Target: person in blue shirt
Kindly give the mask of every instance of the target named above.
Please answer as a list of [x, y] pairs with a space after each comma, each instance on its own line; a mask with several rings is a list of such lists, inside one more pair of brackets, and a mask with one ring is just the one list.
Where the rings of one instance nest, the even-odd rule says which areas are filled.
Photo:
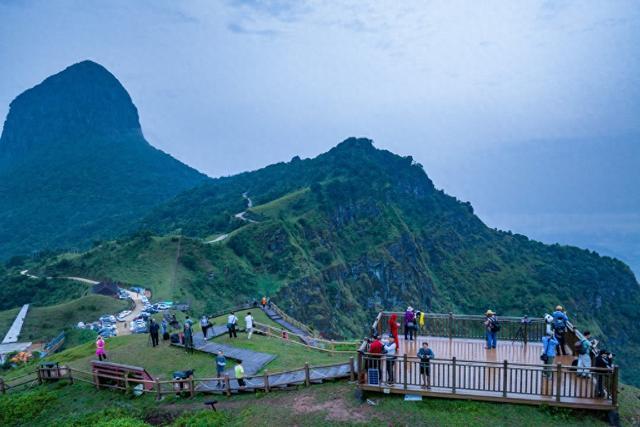
[[547, 378], [551, 378], [553, 370], [552, 365], [553, 367], [554, 360], [556, 356], [556, 350], [558, 343], [558, 341], [553, 333], [547, 333], [542, 339], [543, 349], [541, 359], [544, 363], [545, 367], [543, 371], [543, 376]]
[[567, 329], [567, 325], [569, 321], [564, 309], [561, 305], [558, 305], [552, 315], [553, 319], [552, 326], [556, 338], [558, 342], [558, 355], [567, 355], [565, 344], [565, 336]]
[[216, 366], [217, 376], [220, 380], [218, 382], [218, 387], [222, 387], [223, 385], [222, 378], [224, 374], [224, 370], [226, 365], [226, 359], [224, 355], [222, 350], [218, 350], [218, 354], [216, 357]]
[[435, 356], [433, 352], [429, 347], [428, 342], [424, 341], [421, 347], [417, 353], [417, 356], [420, 360], [420, 370], [421, 378], [423, 383], [422, 388], [430, 389], [430, 359], [433, 359]]

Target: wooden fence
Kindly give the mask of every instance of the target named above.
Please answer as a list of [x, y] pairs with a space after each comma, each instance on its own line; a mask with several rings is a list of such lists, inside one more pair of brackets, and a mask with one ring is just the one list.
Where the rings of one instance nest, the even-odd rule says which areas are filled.
[[26, 374], [8, 380], [0, 378], [0, 394], [19, 391], [45, 382], [67, 380], [73, 383], [78, 382], [91, 384], [98, 389], [111, 389], [120, 390], [126, 393], [145, 394], [152, 394], [159, 400], [166, 395], [184, 394], [192, 397], [199, 393], [222, 393], [229, 396], [233, 393], [242, 392], [248, 392], [260, 390], [267, 392], [302, 385], [308, 386], [314, 384], [318, 384], [326, 380], [333, 380], [347, 377], [355, 381], [357, 370], [354, 357], [350, 357], [349, 362], [316, 366], [311, 366], [307, 364], [300, 368], [286, 371], [272, 372], [265, 371], [260, 374], [245, 377], [246, 386], [241, 387], [236, 379], [228, 376], [199, 378], [193, 376], [183, 379], [161, 380], [157, 378], [150, 380], [130, 377], [126, 375], [110, 375], [100, 372], [92, 372], [65, 366], [45, 367], [41, 366]]
[[304, 346], [311, 349], [330, 353], [353, 354], [361, 346], [361, 341], [336, 341], [302, 335], [294, 333], [288, 330], [254, 321], [254, 328], [255, 332], [268, 336], [281, 339], [290, 343]]
[[576, 368], [559, 364], [553, 365], [533, 365], [504, 362], [484, 362], [453, 359], [432, 359], [429, 364], [422, 363], [419, 358], [405, 355], [389, 359], [384, 356], [360, 353], [358, 364], [367, 368], [360, 371], [358, 378], [359, 385], [363, 390], [467, 398], [472, 399], [576, 407], [595, 409], [610, 409], [618, 405], [618, 368], [609, 369], [595, 368], [590, 369], [591, 378], [581, 378], [576, 375]]

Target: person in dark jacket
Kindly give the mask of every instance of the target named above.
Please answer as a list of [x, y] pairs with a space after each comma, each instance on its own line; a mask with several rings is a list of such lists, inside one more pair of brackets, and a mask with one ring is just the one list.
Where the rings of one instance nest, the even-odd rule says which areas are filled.
[[415, 313], [412, 307], [410, 305], [406, 311], [404, 317], [404, 335], [405, 341], [409, 340], [413, 340], [414, 336], [415, 326]]
[[184, 346], [186, 351], [192, 353], [194, 348], [193, 343], [193, 334], [192, 327], [191, 323], [186, 322], [185, 321], [183, 330], [184, 338]]
[[[597, 377], [596, 397], [603, 398], [605, 397], [606, 393], [604, 386], [604, 381], [605, 377], [609, 377], [613, 367], [613, 359], [614, 355], [606, 350], [602, 348], [598, 353], [597, 357], [595, 359], [595, 367], [603, 369], [594, 373]], [[611, 387], [611, 381], [607, 384]]]
[[158, 323], [151, 319], [150, 322], [149, 329], [149, 333], [151, 337], [152, 345], [154, 347], [156, 347], [159, 343], [159, 331], [160, 327], [159, 327]]
[[567, 329], [567, 325], [569, 321], [564, 309], [562, 306], [558, 305], [552, 315], [553, 319], [552, 323], [552, 327], [556, 338], [558, 342], [558, 349], [557, 354], [567, 355], [565, 344], [565, 336]]

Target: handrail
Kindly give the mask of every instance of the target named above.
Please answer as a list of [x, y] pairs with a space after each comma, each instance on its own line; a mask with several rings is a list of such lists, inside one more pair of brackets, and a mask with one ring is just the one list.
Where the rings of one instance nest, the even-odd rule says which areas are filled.
[[270, 307], [286, 321], [297, 327], [311, 336], [314, 336], [315, 334], [312, 328], [301, 322], [289, 315], [277, 306], [275, 303], [271, 302]]

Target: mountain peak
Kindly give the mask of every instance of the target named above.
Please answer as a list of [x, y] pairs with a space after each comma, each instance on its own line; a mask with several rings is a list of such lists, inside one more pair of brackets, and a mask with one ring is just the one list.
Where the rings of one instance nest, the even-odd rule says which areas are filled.
[[58, 73], [47, 78], [39, 84], [21, 94], [12, 101], [0, 141], [0, 154], [23, 154], [39, 147], [64, 144], [71, 139], [80, 136], [135, 132], [140, 134], [140, 126], [137, 110], [127, 92], [114, 75], [101, 65], [88, 59], [70, 66]]
[[349, 137], [340, 143], [330, 151], [334, 150], [339, 151], [357, 151], [374, 150], [373, 141], [367, 138]]

